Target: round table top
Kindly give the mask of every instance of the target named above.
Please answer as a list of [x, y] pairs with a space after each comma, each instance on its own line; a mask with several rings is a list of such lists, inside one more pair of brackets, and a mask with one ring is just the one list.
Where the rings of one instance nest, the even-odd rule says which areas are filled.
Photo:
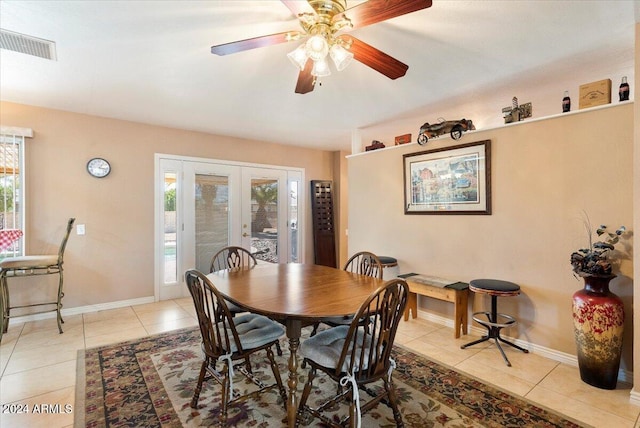
[[376, 289], [384, 284], [383, 280], [330, 267], [311, 264], [281, 264], [259, 263], [255, 267], [247, 269], [224, 270], [208, 274], [208, 278], [229, 301], [252, 312], [261, 314], [274, 319], [283, 319], [314, 320], [328, 317], [348, 315], [357, 312], [361, 305]]

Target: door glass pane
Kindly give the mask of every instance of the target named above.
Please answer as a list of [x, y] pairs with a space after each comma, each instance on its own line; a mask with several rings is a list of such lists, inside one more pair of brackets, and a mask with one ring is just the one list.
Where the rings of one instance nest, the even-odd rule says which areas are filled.
[[274, 179], [260, 179], [252, 178], [251, 183], [251, 250], [258, 260], [274, 263], [278, 263], [278, 248], [277, 244], [278, 240], [278, 181]]
[[163, 252], [164, 256], [163, 260], [164, 266], [164, 284], [171, 284], [177, 282], [177, 257], [176, 234], [177, 230], [176, 201], [176, 171], [164, 172], [164, 208], [163, 212], [164, 226]]
[[229, 244], [229, 178], [224, 176], [205, 174], [196, 174], [195, 183], [195, 233], [196, 255], [196, 269], [208, 274], [212, 256], [218, 251]]
[[298, 191], [299, 181], [289, 181], [289, 226], [291, 230], [290, 241], [291, 256], [290, 261], [293, 263], [299, 263], [298, 231], [299, 219], [298, 214]]

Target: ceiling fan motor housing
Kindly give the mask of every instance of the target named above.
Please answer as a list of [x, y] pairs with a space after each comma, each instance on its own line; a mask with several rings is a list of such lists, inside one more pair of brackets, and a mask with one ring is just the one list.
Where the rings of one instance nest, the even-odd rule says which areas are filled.
[[325, 15], [329, 17], [329, 20], [338, 13], [343, 13], [346, 9], [346, 1], [334, 0], [310, 0], [309, 3], [316, 13], [320, 15]]

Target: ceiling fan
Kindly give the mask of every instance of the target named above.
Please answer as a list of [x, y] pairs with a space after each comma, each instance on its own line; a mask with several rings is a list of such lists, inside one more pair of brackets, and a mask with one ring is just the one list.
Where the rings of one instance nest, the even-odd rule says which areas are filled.
[[370, 0], [347, 9], [347, 0], [281, 0], [284, 5], [298, 18], [303, 31], [289, 31], [211, 46], [211, 52], [219, 56], [298, 40], [307, 39], [304, 43], [288, 54], [289, 58], [300, 70], [295, 92], [303, 94], [313, 91], [317, 78], [329, 75], [330, 71], [327, 57], [331, 58], [338, 71], [342, 70], [354, 59], [370, 67], [391, 79], [396, 79], [405, 75], [408, 66], [398, 60], [346, 33], [349, 30], [363, 27], [430, 7], [433, 0]]

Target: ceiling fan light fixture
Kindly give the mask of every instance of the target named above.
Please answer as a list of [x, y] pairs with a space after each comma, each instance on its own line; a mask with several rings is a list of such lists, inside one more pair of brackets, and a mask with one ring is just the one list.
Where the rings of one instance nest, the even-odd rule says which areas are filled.
[[354, 54], [350, 52], [338, 43], [332, 45], [330, 49], [330, 55], [338, 71], [342, 71], [350, 64], [354, 57]]
[[329, 51], [328, 41], [321, 35], [314, 35], [309, 38], [305, 44], [307, 56], [314, 61], [323, 60], [327, 55]]
[[314, 63], [313, 68], [311, 72], [312, 75], [318, 77], [323, 77], [331, 75], [331, 73], [328, 62], [324, 59], [320, 59], [322, 60], [314, 61]]
[[306, 44], [302, 44], [294, 50], [287, 54], [287, 56], [294, 65], [301, 70], [304, 70], [306, 62], [307, 62], [308, 58], [305, 45]]

